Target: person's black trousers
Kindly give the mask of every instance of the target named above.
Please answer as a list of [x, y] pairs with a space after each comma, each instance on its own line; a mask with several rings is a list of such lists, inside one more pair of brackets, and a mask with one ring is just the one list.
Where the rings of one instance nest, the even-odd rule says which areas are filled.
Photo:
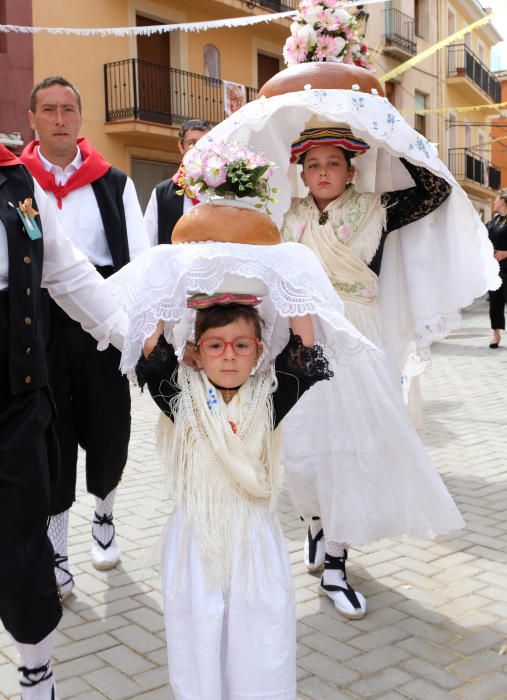
[[52, 503], [52, 514], [60, 513], [70, 508], [75, 499], [76, 472], [78, 445], [86, 450], [86, 478], [88, 491], [102, 499], [117, 486], [121, 478], [127, 459], [131, 422], [131, 405], [128, 379], [119, 370], [120, 352], [111, 346], [104, 351], [97, 351], [97, 342], [76, 323], [72, 321], [53, 304], [48, 359], [50, 383], [54, 395], [57, 411], [56, 427], [61, 455], [60, 477], [56, 496]]
[[0, 556], [1, 560], [0, 583], [0, 618], [6, 630], [20, 643], [36, 644], [56, 628], [62, 614], [54, 571], [54, 554], [47, 532], [50, 503], [57, 476], [58, 449], [54, 427], [54, 406], [48, 389], [38, 389], [18, 395], [11, 395], [8, 370], [8, 294], [4, 292], [0, 294]]
[[497, 290], [491, 291], [489, 293], [490, 314], [491, 328], [505, 330], [505, 306], [507, 303], [507, 272], [501, 271], [500, 274], [502, 281], [502, 285]]

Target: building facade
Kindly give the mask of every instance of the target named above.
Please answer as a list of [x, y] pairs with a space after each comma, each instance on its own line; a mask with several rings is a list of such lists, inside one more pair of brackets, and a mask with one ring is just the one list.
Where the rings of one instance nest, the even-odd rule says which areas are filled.
[[[0, 41], [23, 49], [23, 57], [8, 59], [23, 73], [15, 88], [23, 105], [23, 140], [30, 138], [26, 117], [26, 97], [33, 82], [49, 75], [62, 74], [77, 85], [83, 95], [83, 132], [110, 162], [132, 175], [144, 206], [154, 184], [174, 173], [180, 160], [176, 138], [182, 122], [190, 118], [207, 119], [215, 124], [227, 115], [227, 84], [245, 100], [255, 99], [258, 87], [282, 67], [282, 46], [289, 33], [290, 19], [268, 23], [232, 29], [212, 29], [200, 32], [174, 32], [134, 37], [80, 37], [39, 33], [32, 39], [22, 35], [0, 36]], [[385, 85], [386, 95], [408, 121], [438, 147], [439, 153], [482, 215], [488, 219], [493, 192], [500, 186], [498, 149], [492, 148], [491, 122], [501, 114], [494, 105], [501, 101], [501, 81], [489, 70], [491, 47], [502, 39], [491, 23], [471, 33], [453, 45], [440, 50]], [[63, 0], [0, 0], [0, 14], [5, 6], [11, 13], [6, 22], [42, 26], [110, 27], [139, 26], [216, 20], [225, 18], [260, 15], [298, 8], [298, 0], [204, 0], [189, 4], [176, 0], [89, 0], [85, 3]], [[476, 0], [392, 0], [358, 8], [363, 32], [379, 77], [442, 39], [486, 14]], [[0, 131], [22, 130], [14, 127], [7, 110], [1, 116]], [[465, 109], [481, 104], [489, 105], [479, 111]], [[25, 15], [12, 16], [13, 7]]]
[[[499, 110], [493, 106], [501, 101], [501, 83], [490, 69], [491, 48], [503, 39], [490, 23], [468, 34], [457, 42], [438, 51], [406, 72], [386, 83], [386, 95], [411, 124], [437, 146], [441, 160], [447, 165], [484, 219], [489, 219], [493, 195], [500, 183], [500, 170], [494, 159], [492, 147], [491, 121], [499, 115]], [[365, 7], [370, 14], [365, 39], [371, 48], [377, 75], [382, 76], [406, 60], [422, 52], [434, 44], [484, 16], [486, 12], [476, 0], [395, 0]], [[467, 111], [466, 107], [473, 107], [486, 104], [486, 109]]]
[[[492, 157], [493, 161], [500, 170], [501, 176], [500, 188], [507, 188], [507, 106], [502, 108], [500, 116], [492, 121]], [[501, 102], [507, 103], [507, 70], [497, 71], [495, 74], [501, 85]]]
[[[33, 44], [32, 37], [28, 34], [0, 33], [0, 82], [4, 87], [2, 94], [2, 107], [0, 111], [0, 142], [18, 153], [26, 143], [32, 139], [32, 133], [27, 119], [28, 103], [28, 97], [33, 85]], [[9, 24], [25, 26], [32, 26], [32, 0], [0, 0], [0, 24]]]
[[[143, 207], [154, 185], [174, 172], [181, 158], [177, 148], [177, 135], [182, 122], [190, 118], [207, 119], [216, 124], [225, 117], [227, 81], [239, 84], [235, 91], [248, 100], [255, 98], [258, 86], [281, 68], [281, 48], [289, 31], [289, 21], [285, 20], [249, 27], [186, 33], [181, 31], [128, 38], [77, 37], [39, 33], [34, 40], [35, 81], [49, 75], [62, 74], [77, 85], [83, 97], [83, 133], [110, 162], [132, 175]], [[207, 21], [294, 9], [298, 4], [293, 0], [291, 5], [269, 0], [254, 2], [239, 0], [201, 0], [197, 3], [185, 3], [180, 0], [88, 0], [85, 4], [64, 0], [33, 0], [33, 20], [35, 25], [46, 26], [64, 26], [87, 27], [120, 27]]]

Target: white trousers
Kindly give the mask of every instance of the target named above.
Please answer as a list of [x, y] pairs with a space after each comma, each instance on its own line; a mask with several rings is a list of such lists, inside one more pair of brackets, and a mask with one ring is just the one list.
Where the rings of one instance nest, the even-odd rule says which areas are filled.
[[295, 606], [289, 561], [280, 526], [275, 536], [267, 523], [261, 522], [262, 537], [253, 537], [251, 545], [250, 570], [250, 593], [247, 600], [245, 575], [240, 574], [236, 566], [232, 575], [230, 589], [226, 595], [221, 589], [210, 590], [206, 581], [198, 543], [190, 532], [183, 536], [183, 520], [179, 512], [170, 517], [165, 536], [162, 576], [162, 588], [167, 640], [170, 682], [176, 700], [296, 700], [296, 633]]

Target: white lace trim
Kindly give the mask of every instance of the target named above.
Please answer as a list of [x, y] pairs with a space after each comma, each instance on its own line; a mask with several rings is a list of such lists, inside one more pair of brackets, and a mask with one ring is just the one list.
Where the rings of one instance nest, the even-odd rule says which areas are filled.
[[186, 308], [187, 293], [202, 293], [211, 294], [233, 284], [241, 288], [241, 280], [260, 280], [265, 285], [267, 294], [259, 308], [266, 325], [263, 334], [264, 343], [267, 348], [260, 365], [266, 367], [288, 342], [288, 317], [309, 314], [314, 316], [315, 339], [324, 347], [325, 354], [347, 364], [371, 360], [382, 354], [345, 319], [342, 304], [314, 254], [304, 246], [292, 243], [269, 246], [259, 246], [211, 242], [156, 247], [146, 252], [106, 281], [109, 290], [126, 310], [130, 323], [122, 354], [121, 369], [131, 377], [141, 353], [145, 339], [153, 333], [158, 320], [163, 319], [166, 324], [165, 332], [167, 339], [181, 349], [185, 341], [192, 337], [194, 313]]

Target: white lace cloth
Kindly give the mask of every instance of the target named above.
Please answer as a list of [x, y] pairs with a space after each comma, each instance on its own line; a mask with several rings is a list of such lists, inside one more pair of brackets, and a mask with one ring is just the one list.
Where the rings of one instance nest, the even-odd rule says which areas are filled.
[[324, 381], [308, 391], [282, 423], [282, 438], [286, 432], [284, 460], [291, 495], [300, 512], [306, 515], [321, 514], [329, 539], [363, 545], [383, 537], [405, 534], [428, 536], [462, 527], [463, 522], [459, 513], [409, 420], [391, 366], [384, 354], [362, 336], [342, 315], [343, 305], [312, 251], [296, 242], [266, 247], [210, 242], [158, 246], [146, 252], [107, 280], [108, 288], [126, 310], [131, 321], [122, 356], [122, 369], [131, 375], [141, 353], [144, 341], [153, 332], [160, 317], [166, 321], [165, 331], [168, 341], [181, 345], [192, 336], [193, 314], [185, 305], [187, 293], [262, 290], [267, 294], [259, 308], [267, 326], [262, 335], [266, 348], [263, 363], [271, 362], [288, 340], [288, 317], [310, 313], [313, 317], [316, 340], [322, 344], [334, 374], [332, 381]]
[[264, 366], [271, 362], [287, 343], [289, 332], [289, 316], [313, 314], [316, 341], [323, 345], [328, 356], [334, 357], [338, 363], [353, 364], [359, 361], [371, 362], [373, 357], [382, 358], [382, 353], [366, 340], [343, 315], [343, 305], [312, 251], [296, 243], [287, 243], [271, 246], [246, 245], [229, 243], [208, 242], [158, 246], [147, 251], [105, 281], [108, 289], [129, 315], [129, 329], [125, 340], [120, 369], [132, 377], [146, 338], [154, 332], [157, 321], [162, 318], [166, 323], [166, 338], [181, 348], [186, 340], [192, 338], [194, 313], [186, 308], [187, 295], [198, 293], [212, 294], [217, 291], [258, 292], [265, 295], [259, 308], [266, 325], [263, 336], [267, 349], [263, 358]]
[[411, 343], [423, 350], [458, 326], [460, 321], [459, 311], [488, 289], [499, 287], [498, 268], [484, 225], [468, 197], [439, 158], [434, 146], [407, 124], [386, 98], [351, 90], [308, 90], [257, 100], [249, 103], [219, 124], [200, 140], [197, 149], [207, 148], [211, 142], [224, 140], [244, 143], [262, 152], [279, 166], [272, 177], [272, 185], [279, 188], [278, 203], [271, 206], [276, 223], [280, 226], [292, 196], [299, 193], [296, 166], [289, 166], [290, 144], [316, 115], [325, 123], [348, 124], [355, 134], [370, 143], [370, 151], [355, 160], [357, 171], [355, 182], [357, 191], [382, 193], [414, 186], [412, 180], [399, 159], [401, 155], [414, 164], [425, 167], [452, 185], [452, 194], [441, 207], [421, 220], [389, 235], [385, 247], [380, 280], [379, 302], [386, 326], [390, 329], [390, 342], [386, 349], [400, 367], [404, 365]]

